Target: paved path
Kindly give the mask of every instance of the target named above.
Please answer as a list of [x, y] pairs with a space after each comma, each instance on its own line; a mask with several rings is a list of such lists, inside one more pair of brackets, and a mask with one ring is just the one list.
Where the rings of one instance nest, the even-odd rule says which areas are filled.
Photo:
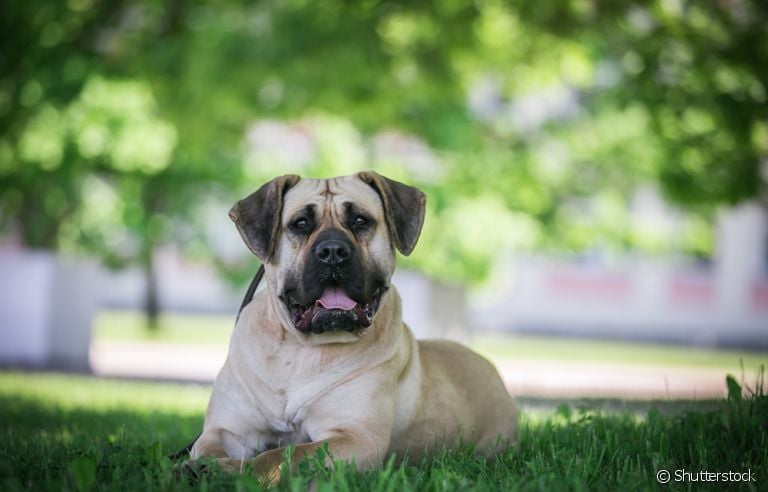
[[213, 382], [227, 356], [227, 347], [218, 345], [212, 347], [197, 345], [171, 344], [155, 342], [141, 343], [115, 342], [103, 342], [93, 341], [90, 350], [90, 362], [92, 370], [96, 375], [135, 378], [162, 379], [203, 382]]
[[723, 397], [727, 395], [724, 371], [705, 368], [631, 364], [567, 362], [539, 360], [524, 360], [518, 361], [503, 360], [495, 362], [511, 394], [540, 397], [575, 398], [587, 397], [602, 398], [620, 398], [644, 400], [655, 399], [710, 399]]
[[[517, 396], [553, 398], [579, 398], [586, 397], [639, 399], [705, 399], [720, 398], [726, 395], [725, 376], [724, 371], [705, 368], [626, 364], [570, 362], [533, 360], [494, 360], [511, 393]], [[93, 342], [89, 359], [94, 373], [103, 376], [206, 382], [214, 380], [226, 357], [226, 347], [154, 343]], [[755, 376], [747, 374], [747, 381], [755, 381]]]

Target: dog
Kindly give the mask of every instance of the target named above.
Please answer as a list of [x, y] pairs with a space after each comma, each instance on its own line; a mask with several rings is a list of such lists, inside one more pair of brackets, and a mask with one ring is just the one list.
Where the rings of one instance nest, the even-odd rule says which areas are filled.
[[464, 346], [445, 340], [416, 340], [401, 316], [401, 300], [391, 280], [395, 267], [395, 249], [408, 256], [417, 244], [424, 220], [426, 197], [422, 191], [372, 172], [328, 179], [303, 179], [291, 174], [274, 179], [234, 205], [229, 213], [246, 245], [264, 264], [266, 285], [242, 310], [232, 334], [228, 356], [214, 384], [202, 432], [189, 453], [192, 460], [215, 458], [221, 468], [236, 472], [249, 464], [259, 476], [278, 481], [285, 448], [295, 444], [291, 465], [326, 445], [332, 459], [351, 461], [361, 470], [377, 467], [391, 454], [417, 460], [442, 447], [471, 442], [479, 454], [490, 456], [506, 449], [516, 441], [517, 408], [493, 364]]

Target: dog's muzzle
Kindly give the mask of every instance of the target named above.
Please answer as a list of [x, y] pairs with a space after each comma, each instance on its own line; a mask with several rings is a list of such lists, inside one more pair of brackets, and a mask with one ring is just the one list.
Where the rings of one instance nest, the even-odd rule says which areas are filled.
[[386, 289], [382, 288], [377, 289], [372, 298], [365, 302], [359, 303], [350, 298], [341, 287], [333, 285], [325, 288], [320, 298], [308, 305], [292, 304], [289, 308], [293, 324], [300, 332], [316, 334], [333, 331], [345, 331], [352, 332], [363, 329], [371, 325], [373, 318], [377, 311], [382, 297]]
[[316, 334], [335, 331], [353, 332], [370, 326], [379, 307], [383, 295], [387, 289], [387, 283], [381, 275], [364, 269], [354, 244], [338, 229], [328, 229], [319, 233], [309, 252], [305, 268], [298, 282], [292, 282], [281, 297], [289, 311], [293, 324], [299, 332]]

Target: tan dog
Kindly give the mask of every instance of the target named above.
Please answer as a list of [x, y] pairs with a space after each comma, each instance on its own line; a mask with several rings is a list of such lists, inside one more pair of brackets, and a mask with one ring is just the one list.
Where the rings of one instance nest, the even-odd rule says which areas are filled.
[[333, 458], [354, 461], [359, 469], [377, 466], [391, 453], [418, 459], [427, 451], [464, 442], [475, 443], [479, 452], [487, 455], [504, 449], [516, 439], [517, 409], [494, 367], [487, 360], [459, 344], [439, 340], [417, 342], [401, 318], [401, 299], [390, 281], [395, 265], [395, 247], [406, 256], [412, 252], [422, 228], [426, 196], [419, 190], [367, 171], [356, 175], [323, 180], [309, 180], [290, 175], [274, 179], [234, 206], [230, 213], [248, 247], [264, 262], [267, 286], [243, 310], [232, 335], [228, 357], [214, 385], [202, 434], [191, 449], [191, 458], [215, 457], [224, 469], [237, 470], [249, 462], [261, 476], [277, 479], [285, 445], [296, 444], [295, 462], [327, 443]]

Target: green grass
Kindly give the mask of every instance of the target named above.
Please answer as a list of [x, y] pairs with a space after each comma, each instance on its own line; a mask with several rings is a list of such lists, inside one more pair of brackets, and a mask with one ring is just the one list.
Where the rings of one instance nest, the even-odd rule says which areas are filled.
[[[683, 406], [685, 410], [671, 414], [652, 409], [639, 418], [635, 414], [599, 412], [582, 406], [565, 405], [542, 419], [532, 420], [523, 415], [519, 446], [492, 460], [477, 459], [468, 449], [441, 452], [436, 458], [422, 463], [389, 464], [382, 469], [359, 474], [343, 463], [326, 470], [316, 459], [303, 463], [298, 473], [284, 478], [276, 487], [280, 490], [306, 490], [311, 480], [318, 490], [398, 491], [403, 490], [663, 490], [674, 489], [719, 490], [725, 485], [741, 490], [764, 490], [768, 472], [768, 398], [762, 395], [742, 400], [732, 383], [731, 399], [699, 408], [695, 402]], [[261, 490], [260, 482], [252, 477], [231, 475], [213, 471], [196, 482], [176, 475], [165, 453], [183, 445], [200, 430], [210, 387], [100, 380], [88, 377], [41, 374], [0, 373], [0, 490], [28, 490]], [[658, 485], [655, 478], [659, 469], [684, 469], [689, 471], [744, 472], [751, 470], [758, 482], [743, 484], [706, 483]]]
[[147, 330], [144, 315], [140, 311], [103, 310], [98, 312], [93, 323], [93, 336], [95, 340], [130, 342], [161, 342], [187, 344], [213, 344], [226, 345], [228, 341], [235, 323], [235, 316], [196, 314], [161, 314], [159, 321], [159, 329], [154, 332]]
[[718, 369], [724, 372], [735, 372], [740, 370], [743, 364], [744, 369], [754, 373], [761, 365], [768, 366], [768, 351], [756, 351], [707, 348], [629, 341], [620, 341], [585, 339], [570, 339], [536, 336], [484, 336], [475, 337], [471, 345], [474, 349], [488, 357], [496, 359], [541, 359], [554, 361], [635, 364], [687, 366]]
[[[717, 369], [723, 372], [738, 372], [742, 363], [747, 372], [752, 372], [762, 365], [768, 365], [768, 351], [730, 350], [620, 341], [613, 341], [530, 336], [477, 335], [471, 339], [469, 345], [480, 353], [493, 359], [538, 359], [568, 362], [595, 362], [703, 367]], [[142, 314], [135, 311], [101, 311], [94, 321], [94, 336], [95, 340], [134, 342], [162, 342], [188, 344], [227, 345], [234, 323], [234, 315], [164, 314], [160, 320], [160, 330], [154, 333], [146, 330]]]

